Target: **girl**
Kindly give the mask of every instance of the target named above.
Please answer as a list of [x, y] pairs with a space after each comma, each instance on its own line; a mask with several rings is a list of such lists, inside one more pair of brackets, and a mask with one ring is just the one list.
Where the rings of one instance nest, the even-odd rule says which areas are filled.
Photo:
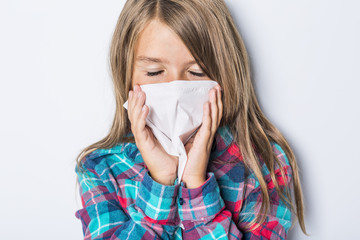
[[[81, 220], [85, 239], [281, 239], [285, 239], [292, 224], [293, 213], [298, 217], [300, 226], [305, 234], [303, 198], [295, 156], [285, 138], [266, 118], [260, 108], [252, 85], [248, 55], [241, 37], [223, 0], [128, 0], [121, 13], [111, 43], [110, 58], [116, 101], [116, 113], [109, 134], [103, 139], [84, 149], [78, 156], [76, 169], [83, 208], [75, 212], [76, 217]], [[140, 85], [170, 82], [177, 79], [192, 81], [214, 79], [219, 85], [209, 90], [209, 100], [203, 107], [203, 119], [201, 127], [185, 146], [188, 157], [181, 183], [175, 183], [179, 158], [166, 153], [145, 123], [149, 110], [145, 103], [146, 96]], [[129, 105], [127, 110], [122, 106], [127, 100]], [[295, 196], [296, 212], [294, 207], [292, 192]]]

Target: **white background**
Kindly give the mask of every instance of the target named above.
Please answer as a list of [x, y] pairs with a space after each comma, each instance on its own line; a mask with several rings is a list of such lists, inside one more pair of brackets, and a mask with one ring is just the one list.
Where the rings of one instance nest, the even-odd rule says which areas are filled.
[[[82, 239], [81, 223], [75, 216], [75, 211], [82, 207], [75, 184], [75, 158], [82, 148], [91, 144], [105, 136], [111, 125], [115, 105], [109, 71], [108, 54], [111, 36], [124, 2], [119, 0], [96, 1], [0, 0], [0, 62], [1, 66], [0, 105], [1, 114], [0, 135], [1, 161], [0, 188], [0, 219], [1, 239]], [[298, 1], [274, 0], [242, 1], [228, 0], [228, 5], [235, 18], [250, 55], [257, 94], [263, 110], [289, 141], [297, 156], [305, 199], [307, 229], [311, 237], [303, 235], [298, 225], [290, 232], [289, 239], [353, 239], [358, 237], [360, 187], [358, 186], [359, 172], [360, 95], [359, 72], [360, 37], [359, 28], [360, 18], [358, 1], [342, 0], [304, 0]]]

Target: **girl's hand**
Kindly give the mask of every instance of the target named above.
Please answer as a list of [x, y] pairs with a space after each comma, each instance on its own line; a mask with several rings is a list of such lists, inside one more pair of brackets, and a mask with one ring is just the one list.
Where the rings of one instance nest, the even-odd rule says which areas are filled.
[[136, 84], [134, 87], [134, 91], [130, 90], [129, 92], [128, 105], [128, 116], [131, 123], [131, 129], [134, 135], [136, 144], [153, 179], [161, 184], [168, 185], [173, 185], [173, 184], [177, 176], [178, 156], [169, 155], [155, 137], [150, 128], [146, 124], [145, 120], [148, 114], [149, 110], [148, 106], [144, 105], [146, 96], [144, 92], [141, 90], [140, 86]]
[[196, 134], [186, 143], [185, 147], [187, 154], [188, 159], [185, 168], [182, 180], [186, 185], [187, 188], [195, 188], [201, 186], [205, 182], [206, 178], [206, 173], [208, 162], [210, 155], [215, 133], [220, 123], [222, 116], [223, 107], [221, 97], [221, 89], [219, 85], [218, 85], [209, 91], [209, 95], [210, 103], [206, 102], [203, 106], [203, 119], [202, 124], [200, 128]]

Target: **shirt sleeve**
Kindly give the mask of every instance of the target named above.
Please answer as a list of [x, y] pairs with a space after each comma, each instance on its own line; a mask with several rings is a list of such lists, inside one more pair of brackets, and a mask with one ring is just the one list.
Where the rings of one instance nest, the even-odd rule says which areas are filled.
[[[75, 214], [77, 218], [81, 220], [84, 237], [86, 239], [173, 239], [178, 227], [179, 221], [177, 213], [177, 206], [175, 202], [176, 196], [178, 192], [179, 185], [167, 186], [159, 183], [152, 179], [148, 172], [146, 172], [141, 182], [134, 185], [127, 182], [119, 182], [115, 179], [107, 176], [105, 180], [102, 174], [98, 174], [95, 170], [86, 168], [84, 172], [76, 171], [80, 188], [79, 189], [83, 208], [78, 210]], [[125, 209], [123, 203], [127, 201], [132, 195], [135, 198], [134, 203], [130, 205]], [[126, 188], [125, 194], [121, 193], [120, 188]], [[121, 184], [125, 184], [125, 186], [118, 186]]]
[[[207, 179], [202, 185], [197, 188], [191, 189], [181, 186], [178, 204], [180, 218], [185, 228], [183, 232], [184, 239], [246, 239], [250, 240], [263, 239], [286, 239], [288, 230], [291, 225], [291, 214], [290, 210], [280, 198], [273, 184], [270, 176], [266, 174], [265, 179], [268, 185], [270, 201], [270, 210], [266, 217], [265, 222], [258, 228], [252, 231], [244, 231], [244, 226], [256, 217], [260, 213], [261, 199], [261, 189], [258, 181], [256, 181], [254, 187], [247, 193], [237, 222], [234, 222], [232, 212], [226, 208], [220, 192], [219, 186], [213, 172], [207, 172]], [[290, 185], [291, 175], [291, 169], [288, 164], [283, 168], [287, 179], [283, 180], [279, 169], [275, 170], [276, 176], [280, 185], [284, 186], [285, 184]], [[233, 200], [236, 201], [243, 201], [241, 199]]]

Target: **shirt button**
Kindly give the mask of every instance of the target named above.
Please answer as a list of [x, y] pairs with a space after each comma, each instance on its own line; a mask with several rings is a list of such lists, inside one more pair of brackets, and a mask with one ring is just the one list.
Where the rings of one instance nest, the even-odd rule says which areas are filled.
[[179, 198], [179, 204], [182, 205], [183, 205], [184, 201], [183, 198]]

